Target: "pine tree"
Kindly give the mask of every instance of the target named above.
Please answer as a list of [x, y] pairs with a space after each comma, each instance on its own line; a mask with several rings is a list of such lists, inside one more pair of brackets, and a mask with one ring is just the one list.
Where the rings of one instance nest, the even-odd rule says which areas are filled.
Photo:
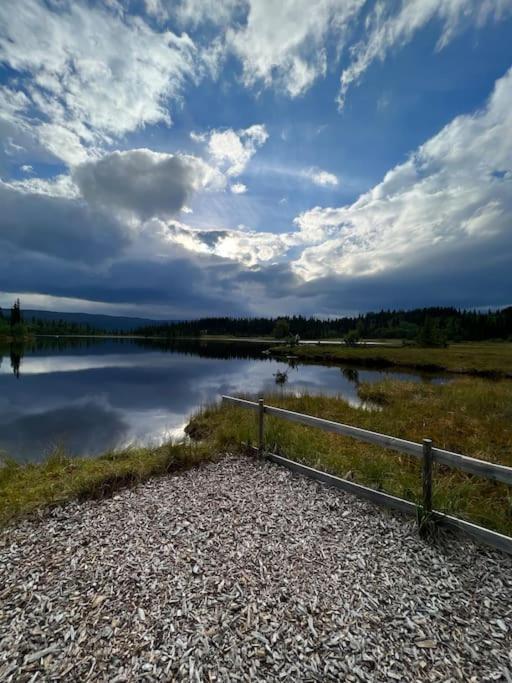
[[21, 324], [22, 320], [20, 301], [18, 298], [13, 305], [11, 309], [10, 316], [10, 321], [11, 327]]

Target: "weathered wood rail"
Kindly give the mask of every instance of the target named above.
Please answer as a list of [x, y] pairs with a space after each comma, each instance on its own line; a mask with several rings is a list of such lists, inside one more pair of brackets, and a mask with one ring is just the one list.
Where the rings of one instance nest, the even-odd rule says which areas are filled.
[[[257, 412], [258, 430], [258, 448], [252, 449], [272, 462], [286, 467], [291, 470], [384, 506], [417, 516], [419, 512], [430, 515], [435, 520], [445, 526], [468, 534], [476, 539], [512, 555], [512, 538], [499, 533], [432, 509], [432, 493], [433, 483], [432, 476], [433, 464], [437, 463], [475, 475], [512, 485], [512, 468], [470, 457], [435, 447], [430, 439], [423, 439], [422, 444], [348, 425], [267, 405], [261, 397], [257, 402], [229, 396], [222, 396], [222, 402]], [[410, 501], [387, 494], [312, 468], [276, 454], [266, 452], [264, 446], [264, 415], [273, 416], [310, 427], [314, 427], [412, 456], [422, 461], [422, 476], [423, 498], [421, 507]]]

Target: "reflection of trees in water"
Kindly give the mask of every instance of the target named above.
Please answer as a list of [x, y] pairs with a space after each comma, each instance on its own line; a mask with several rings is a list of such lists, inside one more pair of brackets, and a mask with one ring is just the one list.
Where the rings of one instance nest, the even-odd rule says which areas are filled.
[[105, 340], [100, 338], [88, 337], [81, 337], [50, 336], [46, 337], [38, 337], [26, 343], [27, 350], [34, 351], [55, 350], [59, 350], [81, 348], [89, 349], [102, 344]]
[[22, 360], [25, 352], [25, 347], [24, 343], [17, 343], [10, 343], [0, 347], [0, 366], [1, 368], [5, 356], [9, 355], [10, 359], [10, 365], [13, 373], [18, 380], [21, 375], [20, 369]]
[[24, 350], [23, 345], [19, 344], [11, 344], [10, 351], [10, 358], [11, 366], [13, 373], [18, 380], [20, 377], [20, 371], [21, 361], [24, 354]]
[[127, 351], [135, 349], [169, 352], [175, 352], [193, 356], [216, 359], [247, 359], [270, 360], [269, 356], [263, 355], [261, 351], [268, 350], [269, 343], [242, 342], [229, 342], [191, 339], [183, 340], [149, 339], [137, 338], [109, 338], [49, 336], [47, 337], [38, 337], [25, 343], [24, 347], [27, 352], [50, 351], [62, 351], [68, 349], [90, 349], [101, 348], [108, 344]]
[[253, 342], [228, 342], [185, 340], [166, 340], [134, 339], [130, 341], [138, 346], [149, 350], [153, 350], [182, 353], [183, 354], [215, 359], [248, 359], [269, 360], [269, 357], [261, 353], [268, 348], [268, 344], [261, 344]]
[[278, 385], [284, 385], [288, 380], [288, 375], [287, 371], [279, 371], [279, 370], [274, 374], [275, 382]]
[[344, 377], [350, 381], [357, 385], [359, 385], [359, 372], [358, 370], [354, 368], [347, 367], [345, 368], [341, 368], [341, 371]]

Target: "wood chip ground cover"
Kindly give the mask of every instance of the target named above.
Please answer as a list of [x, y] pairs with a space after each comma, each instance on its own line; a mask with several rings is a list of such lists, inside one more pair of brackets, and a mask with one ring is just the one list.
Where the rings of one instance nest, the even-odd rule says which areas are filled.
[[0, 531], [0, 681], [342, 681], [512, 681], [512, 559], [449, 534], [433, 546], [421, 541], [412, 522], [269, 464], [228, 457], [178, 475], [157, 479], [104, 501], [70, 504]]

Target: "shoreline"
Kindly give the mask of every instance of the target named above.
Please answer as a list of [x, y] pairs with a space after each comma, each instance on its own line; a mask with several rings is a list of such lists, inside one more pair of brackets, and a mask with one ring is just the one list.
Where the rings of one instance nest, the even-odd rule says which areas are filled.
[[[486, 342], [487, 350], [505, 349], [510, 355], [508, 362], [510, 369], [496, 366], [482, 367], [487, 360], [482, 353], [472, 361], [463, 357], [466, 351], [469, 359], [471, 352], [478, 356], [477, 343], [470, 349], [471, 341], [460, 346], [454, 344], [444, 349], [419, 347], [398, 347], [378, 348], [346, 347], [342, 348], [313, 345], [278, 347], [269, 349], [270, 356], [276, 359], [285, 361], [291, 357], [299, 361], [313, 364], [337, 366], [350, 365], [373, 369], [389, 369], [430, 373], [446, 373], [460, 376], [464, 375], [486, 379], [512, 379], [512, 345], [508, 342]], [[443, 354], [450, 360], [455, 356], [452, 363], [442, 362], [439, 357]], [[469, 363], [466, 367], [462, 365], [457, 366], [454, 362]], [[415, 359], [410, 356], [420, 357]]]
[[29, 343], [38, 340], [77, 340], [81, 339], [131, 341], [159, 341], [170, 345], [191, 342], [198, 344], [219, 343], [246, 345], [266, 345], [265, 354], [273, 359], [284, 362], [294, 360], [314, 365], [342, 366], [346, 365], [377, 370], [405, 371], [432, 374], [446, 374], [491, 379], [512, 379], [512, 343], [507, 341], [457, 342], [444, 347], [398, 346], [395, 340], [366, 340], [355, 346], [348, 346], [341, 341], [331, 340], [304, 340], [292, 346], [288, 340], [280, 340], [264, 337], [207, 336], [191, 337], [179, 337], [105, 334], [97, 335], [50, 334], [46, 335], [34, 335], [24, 338], [0, 337], [0, 344]]

